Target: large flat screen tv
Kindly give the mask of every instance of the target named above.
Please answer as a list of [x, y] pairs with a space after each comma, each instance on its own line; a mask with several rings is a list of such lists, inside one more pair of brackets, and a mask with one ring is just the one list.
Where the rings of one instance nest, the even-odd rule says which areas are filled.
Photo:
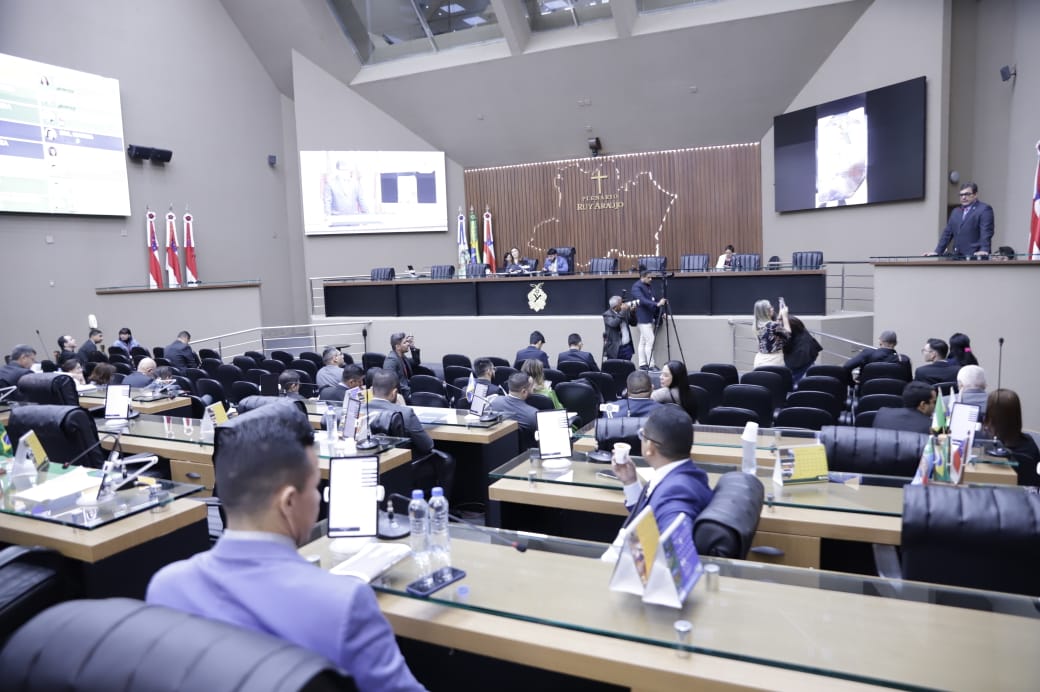
[[913, 79], [774, 117], [775, 210], [781, 212], [918, 199], [924, 198], [925, 166], [926, 78]]
[[0, 54], [0, 211], [51, 214], [130, 216], [130, 207], [118, 80], [7, 55]]

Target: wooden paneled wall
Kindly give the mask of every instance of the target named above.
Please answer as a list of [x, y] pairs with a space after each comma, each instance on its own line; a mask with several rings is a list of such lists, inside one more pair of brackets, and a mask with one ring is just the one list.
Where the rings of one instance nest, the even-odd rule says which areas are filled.
[[761, 253], [761, 167], [759, 143], [744, 144], [580, 159], [467, 170], [465, 174], [466, 203], [473, 206], [479, 217], [488, 205], [493, 215], [495, 245], [499, 263], [510, 247], [516, 246], [523, 256], [543, 258], [547, 247], [575, 246], [578, 269], [583, 271], [592, 257], [619, 257], [619, 270], [634, 268], [638, 256], [667, 255], [669, 268], [678, 268], [681, 254], [707, 252], [713, 261], [730, 242], [741, 252]]

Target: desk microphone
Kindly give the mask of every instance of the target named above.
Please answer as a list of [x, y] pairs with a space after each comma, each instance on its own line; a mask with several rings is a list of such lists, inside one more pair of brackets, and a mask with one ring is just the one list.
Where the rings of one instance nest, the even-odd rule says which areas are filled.
[[62, 464], [62, 468], [65, 469], [79, 461], [85, 457], [91, 452], [99, 447], [106, 438], [114, 438], [113, 448], [109, 456], [109, 461], [116, 459], [121, 451], [121, 447], [119, 442], [122, 431], [114, 433], [100, 433], [98, 441], [88, 447], [76, 456]]
[[1004, 337], [998, 337], [998, 376], [997, 389], [1001, 388], [1002, 360], [1002, 356], [1004, 341], [1005, 341]]
[[364, 395], [365, 410], [366, 434], [365, 439], [356, 442], [356, 448], [365, 451], [376, 449], [381, 445], [372, 437], [371, 425], [372, 423], [369, 403], [370, 399], [370, 395], [366, 393]]
[[42, 356], [46, 356], [48, 354], [47, 347], [44, 342], [40, 333], [40, 329], [35, 329], [35, 332], [40, 342], [43, 349], [41, 353]]

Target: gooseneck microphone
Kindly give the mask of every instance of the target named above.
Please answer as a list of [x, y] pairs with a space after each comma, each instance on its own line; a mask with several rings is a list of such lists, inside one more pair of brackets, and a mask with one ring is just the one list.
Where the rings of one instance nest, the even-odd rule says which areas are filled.
[[370, 392], [362, 392], [365, 400], [366, 432], [365, 439], [356, 442], [357, 449], [362, 450], [371, 450], [379, 447], [378, 441], [374, 440], [372, 436], [371, 425], [372, 423], [369, 404], [370, 398]]
[[1000, 336], [998, 339], [998, 374], [997, 389], [1001, 389], [1002, 361], [1002, 355], [1005, 338]]
[[47, 347], [42, 337], [39, 329], [35, 329], [35, 332], [41, 344], [42, 348], [41, 356], [46, 357], [48, 354]]
[[97, 442], [91, 445], [74, 457], [62, 464], [62, 468], [65, 469], [79, 461], [85, 457], [91, 452], [100, 447], [103, 441], [109, 438], [115, 438], [109, 460], [112, 460], [113, 456], [116, 460], [121, 452], [120, 439], [122, 431], [114, 433], [101, 433]]

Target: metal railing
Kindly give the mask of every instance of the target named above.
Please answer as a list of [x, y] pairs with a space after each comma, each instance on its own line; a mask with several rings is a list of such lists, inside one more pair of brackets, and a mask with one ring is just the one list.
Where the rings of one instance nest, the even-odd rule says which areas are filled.
[[367, 337], [371, 321], [352, 321], [312, 324], [284, 325], [252, 328], [193, 340], [192, 345], [197, 352], [200, 348], [209, 348], [218, 352], [222, 360], [227, 361], [250, 350], [259, 351], [269, 356], [272, 351], [281, 350], [296, 354], [306, 351], [312, 351], [320, 354], [325, 347], [334, 346], [347, 353], [360, 363], [360, 355], [367, 350]]
[[[742, 372], [752, 370], [755, 356], [758, 351], [758, 339], [751, 320], [730, 319], [729, 323], [731, 331], [733, 364]], [[816, 364], [843, 364], [849, 357], [850, 345], [859, 351], [872, 346], [836, 335], [820, 331], [808, 330], [811, 335], [817, 339], [823, 349], [817, 358]]]
[[865, 261], [828, 261], [825, 266], [827, 273], [826, 287], [827, 313], [852, 311], [859, 312], [872, 312], [874, 303], [874, 270], [873, 263]]

